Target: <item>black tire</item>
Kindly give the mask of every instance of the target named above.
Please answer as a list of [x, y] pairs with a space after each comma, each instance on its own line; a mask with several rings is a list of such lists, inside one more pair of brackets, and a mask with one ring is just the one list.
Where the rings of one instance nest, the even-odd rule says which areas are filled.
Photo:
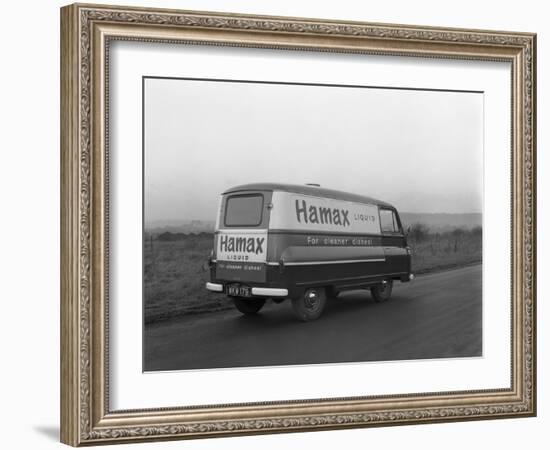
[[242, 313], [246, 315], [253, 315], [257, 313], [261, 310], [265, 303], [267, 299], [259, 298], [251, 298], [233, 297], [233, 301], [236, 308]]
[[393, 280], [385, 280], [385, 282], [379, 285], [370, 288], [372, 297], [373, 297], [374, 301], [378, 303], [388, 301], [391, 296], [393, 284]]
[[306, 289], [303, 295], [292, 299], [293, 310], [298, 318], [303, 321], [313, 321], [320, 317], [326, 305], [327, 299], [325, 287], [320, 287], [318, 288], [314, 288]]

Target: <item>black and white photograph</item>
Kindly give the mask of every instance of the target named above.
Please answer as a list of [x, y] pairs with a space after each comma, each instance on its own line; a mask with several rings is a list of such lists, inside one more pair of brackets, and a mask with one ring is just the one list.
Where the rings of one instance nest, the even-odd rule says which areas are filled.
[[[54, 363], [59, 405], [56, 421], [60, 442], [74, 446], [143, 443], [161, 447], [169, 441], [202, 439], [231, 437], [236, 446], [269, 447], [292, 433], [298, 447], [327, 448], [355, 441], [388, 448], [421, 441], [428, 448], [525, 447], [525, 435], [537, 429], [539, 346], [537, 262], [537, 185], [537, 86], [542, 20], [509, 6], [481, 5], [451, 11], [399, 1], [400, 7], [283, 2], [239, 7], [233, 0], [230, 5], [111, 5], [71, 4], [54, 11], [54, 34], [59, 65], [49, 74], [60, 90], [57, 96], [59, 127], [30, 128], [29, 108], [20, 111], [28, 130], [17, 129], [11, 149], [27, 148], [25, 141], [55, 130], [59, 143], [58, 172], [44, 166], [39, 171], [59, 174], [58, 209], [36, 199], [51, 185], [42, 182], [6, 221], [16, 227], [4, 236], [15, 244], [18, 236], [46, 236], [36, 243], [52, 242], [59, 259], [57, 318], [42, 315], [28, 327], [22, 312], [5, 315], [21, 329], [12, 336], [16, 353], [5, 361], [32, 361], [31, 374]], [[34, 257], [19, 244], [17, 258], [6, 259], [9, 265], [23, 267], [26, 277], [16, 280], [7, 305], [18, 305], [26, 287], [48, 286], [29, 269]], [[19, 337], [26, 336], [32, 350], [43, 340], [45, 323], [54, 325], [60, 357], [40, 351], [26, 352], [42, 359], [23, 358]], [[42, 221], [31, 204], [58, 215], [58, 240], [48, 239]], [[28, 66], [29, 89], [8, 91], [20, 104], [44, 79]], [[25, 186], [38, 170], [23, 151], [28, 172], [13, 174]], [[52, 388], [40, 371], [35, 389], [49, 395]], [[15, 411], [34, 410], [27, 401], [15, 400]], [[37, 143], [40, 156], [49, 153]]]
[[483, 347], [483, 124], [484, 92], [410, 87], [396, 87], [144, 76], [143, 85], [143, 371], [162, 371], [483, 357]]

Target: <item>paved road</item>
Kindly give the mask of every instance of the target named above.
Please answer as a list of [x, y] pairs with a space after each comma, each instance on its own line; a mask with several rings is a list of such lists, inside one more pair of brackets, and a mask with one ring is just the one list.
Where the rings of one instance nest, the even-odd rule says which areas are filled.
[[391, 300], [384, 303], [375, 303], [367, 291], [347, 292], [330, 301], [321, 318], [314, 322], [302, 323], [294, 317], [290, 302], [279, 304], [267, 304], [257, 316], [243, 316], [235, 310], [190, 316], [147, 326], [145, 332], [145, 370], [169, 370], [233, 367], [391, 360], [482, 356], [482, 303], [481, 264], [464, 268], [420, 276], [411, 283], [395, 283]]

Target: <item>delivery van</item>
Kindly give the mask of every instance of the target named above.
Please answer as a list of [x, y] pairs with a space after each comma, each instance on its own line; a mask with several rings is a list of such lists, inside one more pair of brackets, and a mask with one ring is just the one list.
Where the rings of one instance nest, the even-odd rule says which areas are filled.
[[213, 250], [209, 259], [210, 282], [206, 283], [206, 289], [229, 296], [242, 314], [256, 314], [269, 298], [278, 303], [290, 298], [295, 314], [303, 321], [316, 320], [323, 311], [328, 298], [346, 290], [369, 289], [376, 303], [389, 300], [394, 281], [407, 282], [413, 278], [411, 271], [411, 255], [397, 210], [390, 204], [365, 196], [322, 188], [317, 185], [297, 185], [266, 183], [258, 183], [234, 187], [222, 193], [216, 219]]

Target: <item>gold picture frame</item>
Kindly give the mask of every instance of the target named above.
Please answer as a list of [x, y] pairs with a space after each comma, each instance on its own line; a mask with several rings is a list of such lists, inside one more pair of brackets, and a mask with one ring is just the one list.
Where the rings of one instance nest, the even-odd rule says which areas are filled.
[[[75, 4], [61, 8], [61, 441], [72, 446], [157, 440], [320, 430], [359, 427], [534, 416], [536, 412], [536, 210], [536, 35], [529, 33], [441, 28], [234, 14]], [[106, 72], [109, 44], [114, 40], [181, 43], [370, 54], [505, 61], [511, 63], [512, 196], [511, 383], [510, 389], [300, 401], [274, 402], [149, 410], [111, 411], [109, 407], [108, 370], [108, 213], [108, 124]]]

